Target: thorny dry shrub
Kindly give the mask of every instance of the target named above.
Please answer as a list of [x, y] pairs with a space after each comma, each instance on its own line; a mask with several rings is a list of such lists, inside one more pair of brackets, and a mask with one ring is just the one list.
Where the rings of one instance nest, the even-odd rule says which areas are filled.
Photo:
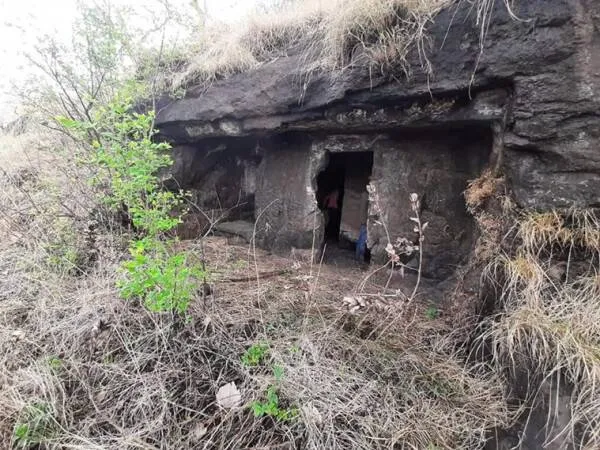
[[[196, 47], [190, 50], [191, 56], [186, 68], [174, 75], [174, 85], [187, 85], [208, 83], [258, 66], [290, 53], [301, 53], [303, 69], [308, 73], [314, 70], [338, 71], [352, 65], [366, 67], [377, 72], [398, 67], [408, 76], [412, 69], [406, 59], [409, 52], [416, 47], [422, 67], [428, 73], [432, 72], [427, 55], [429, 48], [427, 28], [441, 10], [456, 3], [452, 0], [297, 0], [285, 8], [247, 17], [243, 22], [232, 25], [219, 24], [215, 29], [206, 30], [197, 39]], [[473, 4], [475, 19], [481, 30], [480, 38], [483, 43], [492, 9], [496, 0], [464, 0]], [[501, 0], [510, 11], [511, 0]]]
[[[600, 448], [600, 299], [599, 256], [596, 237], [600, 231], [594, 211], [571, 211], [565, 212], [529, 213], [520, 220], [518, 234], [521, 244], [514, 254], [500, 256], [488, 267], [488, 275], [494, 280], [501, 280], [500, 312], [486, 321], [481, 341], [487, 343], [492, 352], [492, 359], [497, 371], [505, 370], [512, 374], [527, 373], [530, 380], [527, 390], [522, 396], [523, 406], [530, 407], [541, 401], [542, 391], [539, 386], [548, 381], [554, 386], [564, 386], [570, 394], [568, 422], [554, 435], [544, 436], [549, 440], [555, 438], [560, 442], [571, 442], [578, 448]], [[555, 413], [551, 409], [548, 420], [553, 422]]]
[[[258, 272], [289, 267], [287, 274], [256, 281], [253, 256], [246, 247], [231, 246], [221, 238], [183, 244], [198, 254], [205, 251], [214, 284], [212, 295], [205, 297], [199, 292], [187, 322], [171, 315], [150, 314], [139, 304], [121, 301], [115, 288], [116, 269], [125, 251], [119, 231], [99, 228], [96, 260], [82, 271], [63, 270], [55, 261], [48, 261], [47, 241], [72, 233], [76, 249], [80, 244], [79, 217], [85, 217], [87, 185], [78, 182], [65, 155], [34, 147], [30, 152], [22, 152], [36, 140], [8, 138], [17, 151], [3, 151], [5, 175], [0, 196], [3, 233], [0, 261], [0, 442], [52, 448], [97, 449], [146, 448], [274, 448], [284, 444], [291, 448], [389, 448], [396, 445], [406, 448], [482, 448], [489, 428], [509, 424], [510, 416], [500, 378], [466, 363], [442, 324], [434, 320], [417, 321], [398, 334], [402, 319], [389, 331], [384, 327], [393, 311], [365, 313], [359, 323], [345, 312], [339, 299], [360, 275], [325, 267], [317, 273], [291, 260], [257, 253]], [[282, 406], [298, 409], [298, 417], [291, 422], [255, 417], [247, 405], [263, 397], [272, 381], [275, 365], [283, 370], [278, 393]], [[220, 387], [233, 381], [243, 396], [240, 408], [220, 409], [215, 397]], [[268, 342], [268, 361], [257, 367], [246, 367], [240, 357], [256, 342]], [[52, 218], [63, 215], [74, 226], [55, 226]], [[28, 167], [36, 176], [15, 176]], [[245, 274], [252, 282], [231, 282]], [[373, 336], [372, 329], [386, 330]], [[57, 141], [49, 140], [51, 150]]]
[[502, 177], [495, 177], [491, 170], [485, 170], [479, 177], [469, 182], [464, 194], [467, 209], [472, 215], [476, 224], [476, 238], [469, 261], [457, 270], [457, 282], [453, 293], [450, 298], [449, 314], [454, 324], [460, 324], [462, 329], [470, 334], [480, 320], [480, 315], [492, 304], [497, 293], [495, 284], [490, 282], [481, 276], [484, 268], [500, 254], [505, 246], [504, 237], [513, 225], [512, 220], [515, 208], [506, 192], [505, 181]]
[[85, 217], [94, 204], [93, 196], [85, 180], [85, 169], [77, 164], [77, 156], [68, 140], [32, 125], [30, 130], [18, 135], [5, 134], [0, 136], [0, 178], [2, 182], [0, 193], [0, 232], [2, 236], [1, 242], [5, 244], [18, 240], [23, 245], [30, 243], [26, 238], [50, 239], [72, 227], [74, 223]]

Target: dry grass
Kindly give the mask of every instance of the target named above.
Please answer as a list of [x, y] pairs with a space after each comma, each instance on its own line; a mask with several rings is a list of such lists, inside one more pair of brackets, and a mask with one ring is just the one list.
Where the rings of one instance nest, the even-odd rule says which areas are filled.
[[[573, 442], [577, 448], [600, 448], [600, 294], [596, 238], [599, 228], [593, 211], [570, 211], [566, 215], [558, 212], [536, 213], [525, 216], [520, 223], [518, 234], [523, 242], [516, 256], [501, 256], [491, 265], [492, 279], [502, 279], [500, 311], [487, 321], [487, 331], [480, 338], [491, 347], [494, 364], [498, 371], [507, 370], [512, 374], [529, 373], [530, 383], [523, 397], [525, 406], [533, 406], [544, 394], [540, 386], [549, 382], [552, 386], [562, 385], [570, 395], [570, 417], [558, 432], [557, 442]], [[584, 260], [576, 261], [576, 254], [584, 255]], [[553, 420], [554, 412], [550, 411], [549, 420]], [[551, 409], [557, 404], [550, 399]]]
[[553, 247], [568, 248], [578, 247], [592, 253], [600, 253], [600, 221], [595, 211], [574, 209], [569, 211], [556, 211], [527, 214], [520, 223], [519, 234], [525, 248], [534, 253], [538, 253], [543, 250], [552, 250]]
[[503, 177], [496, 177], [491, 169], [487, 169], [476, 179], [469, 181], [467, 188], [464, 193], [466, 204], [469, 210], [473, 213], [484, 206], [487, 200], [497, 198], [501, 193], [500, 191], [504, 186], [505, 181]]
[[[394, 443], [409, 448], [478, 448], [486, 440], [486, 429], [509, 420], [500, 380], [469, 372], [459, 358], [441, 346], [433, 328], [428, 329], [427, 342], [419, 342], [419, 333], [382, 341], [365, 340], [347, 323], [342, 310], [324, 299], [339, 293], [317, 290], [318, 302], [308, 312], [302, 270], [287, 279], [264, 282], [259, 289], [250, 284], [215, 284], [215, 296], [206, 303], [196, 302], [190, 323], [185, 325], [167, 317], [151, 316], [136, 306], [124, 304], [116, 295], [110, 269], [74, 283], [71, 279], [54, 279], [44, 282], [55, 287], [33, 297], [25, 306], [19, 296], [1, 303], [0, 317], [17, 319], [3, 323], [2, 352], [4, 385], [0, 418], [7, 437], [19, 416], [31, 403], [49, 405], [55, 425], [54, 443], [73, 448], [188, 448], [209, 443], [211, 448], [275, 447], [286, 443], [294, 448], [390, 448]], [[243, 394], [244, 404], [261, 397], [272, 381], [270, 364], [282, 366], [285, 373], [279, 393], [283, 402], [300, 408], [300, 420], [289, 424], [254, 418], [247, 408], [221, 412], [214, 401], [217, 388], [234, 380]], [[222, 272], [227, 264], [237, 267], [247, 248], [230, 248], [219, 240], [208, 243], [210, 264]], [[272, 363], [253, 370], [242, 366], [239, 358], [251, 344], [268, 340]], [[258, 296], [264, 298], [264, 307], [256, 306]], [[56, 358], [60, 361], [57, 368], [51, 362]]]
[[569, 441], [579, 443], [582, 448], [597, 448], [600, 444], [600, 407], [598, 387], [600, 382], [600, 332], [599, 328], [600, 294], [597, 275], [557, 288], [548, 283], [542, 287], [544, 295], [531, 295], [539, 292], [537, 286], [523, 288], [513, 295], [502, 314], [491, 326], [484, 338], [489, 340], [494, 350], [494, 362], [499, 369], [508, 368], [514, 373], [528, 369], [536, 382], [529, 386], [528, 401], [533, 402], [537, 398], [540, 380], [560, 380], [572, 390], [570, 402], [572, 415], [566, 427], [560, 431]]
[[[152, 315], [136, 304], [122, 302], [115, 289], [116, 269], [124, 253], [122, 230], [99, 228], [95, 264], [77, 269], [88, 242], [80, 236], [94, 200], [79, 168], [54, 149], [68, 144], [44, 134], [0, 138], [3, 184], [0, 193], [0, 378], [0, 442], [10, 443], [18, 423], [40, 423], [42, 448], [106, 449], [119, 448], [378, 448], [443, 449], [483, 448], [491, 430], [512, 425], [515, 411], [509, 405], [507, 383], [517, 372], [529, 371], [532, 381], [521, 403], [525, 410], [539, 399], [544, 380], [558, 380], [569, 388], [571, 417], [561, 436], [591, 449], [600, 446], [600, 326], [600, 280], [596, 244], [598, 225], [591, 211], [525, 215], [518, 228], [521, 249], [497, 259], [487, 272], [502, 282], [498, 313], [485, 320], [481, 339], [492, 351], [487, 365], [468, 364], [454, 332], [440, 319], [428, 319], [420, 303], [409, 310], [394, 302], [353, 315], [347, 313], [341, 299], [365, 276], [358, 269], [310, 268], [309, 264], [250, 251], [219, 238], [206, 239], [203, 245], [214, 284], [213, 295], [195, 299], [188, 322], [166, 315]], [[278, 384], [281, 406], [298, 408], [299, 417], [290, 423], [255, 417], [247, 406], [253, 400], [262, 399], [268, 386], [275, 382], [272, 369], [279, 365], [285, 374]], [[233, 381], [243, 394], [241, 407], [225, 411], [216, 404], [216, 390]], [[243, 366], [241, 356], [251, 345], [265, 341], [270, 345], [267, 361], [256, 369]], [[246, 275], [253, 279], [255, 256], [260, 273], [287, 267], [287, 273], [257, 282], [228, 282]], [[494, 216], [490, 215], [489, 237], [502, 238]], [[181, 243], [199, 254], [199, 242]], [[577, 256], [585, 255], [588, 264], [577, 264]], [[488, 215], [478, 215], [480, 225]]]
[[[367, 1], [340, 2], [333, 13], [327, 17], [324, 23], [324, 38], [323, 53], [329, 66], [335, 68], [342, 68], [354, 61], [359, 65], [386, 67], [397, 65], [409, 69], [405, 59], [412, 46], [416, 44], [422, 47], [426, 27], [437, 13], [452, 2], [446, 0], [365, 0]], [[419, 48], [424, 57], [424, 48]], [[352, 58], [358, 52], [358, 58]]]
[[[482, 177], [470, 183], [465, 195], [467, 206], [476, 218], [481, 232], [475, 253], [477, 259], [488, 262], [483, 275], [497, 295], [494, 311], [481, 325], [482, 333], [476, 338], [484, 353], [489, 352], [494, 372], [505, 373], [513, 390], [513, 397], [522, 409], [521, 423], [540, 420], [539, 413], [547, 407], [547, 424], [538, 437], [540, 448], [550, 442], [558, 448], [600, 448], [600, 383], [600, 290], [598, 265], [600, 261], [598, 242], [600, 225], [594, 210], [578, 210], [538, 212], [517, 211], [502, 194], [503, 181], [485, 172]], [[538, 415], [533, 420], [529, 414]]]
[[[50, 443], [70, 448], [189, 448], [205, 444], [212, 448], [274, 448], [286, 444], [293, 448], [390, 448], [394, 443], [409, 448], [481, 448], [489, 428], [508, 421], [501, 380], [466, 369], [459, 355], [446, 347], [435, 325], [411, 330], [407, 335], [373, 341], [362, 338], [340, 306], [338, 287], [328, 288], [330, 279], [347, 286], [355, 278], [339, 280], [339, 273], [324, 274], [313, 302], [306, 302], [306, 273], [300, 269], [284, 279], [263, 282], [258, 289], [254, 284], [215, 284], [215, 297], [195, 303], [191, 323], [185, 324], [163, 316], [152, 316], [136, 306], [123, 303], [114, 292], [113, 266], [78, 280], [47, 274], [26, 298], [23, 293], [9, 292], [2, 286], [0, 356], [3, 362], [0, 425], [6, 443], [15, 424], [31, 404], [47, 405], [54, 423]], [[268, 385], [273, 382], [272, 363], [285, 369], [279, 395], [284, 403], [300, 408], [300, 418], [290, 424], [255, 418], [245, 406], [232, 411], [219, 410], [214, 400], [217, 388], [234, 380], [242, 393], [244, 405], [263, 396]], [[221, 239], [207, 242], [208, 263], [223, 275], [239, 273], [248, 249], [228, 246]], [[254, 370], [243, 366], [239, 358], [251, 344], [262, 341], [270, 342], [270, 362]], [[42, 275], [39, 269], [22, 267], [17, 274], [11, 273], [10, 286], [23, 286]], [[261, 256], [261, 270], [293, 262]], [[14, 262], [3, 253], [3, 268], [17, 266], [23, 255], [13, 254]]]
[[[257, 252], [258, 271], [289, 268], [288, 274], [254, 282], [227, 282], [232, 278], [254, 274], [254, 256], [244, 247], [229, 245], [225, 239], [210, 238], [203, 245], [214, 283], [212, 296], [195, 299], [188, 322], [168, 315], [151, 315], [138, 305], [121, 301], [115, 288], [116, 269], [124, 253], [120, 232], [99, 227], [97, 260], [82, 271], [73, 271], [51, 252], [58, 237], [75, 236], [61, 241], [59, 249], [83, 250], [78, 227], [87, 209], [64, 199], [87, 197], [86, 186], [70, 181], [71, 164], [34, 145], [28, 159], [23, 160], [22, 142], [27, 146], [35, 139], [8, 137], [14, 150], [2, 153], [11, 164], [0, 196], [4, 231], [13, 237], [0, 250], [0, 442], [12, 442], [16, 425], [23, 422], [36, 429], [43, 448], [102, 449], [139, 448], [343, 448], [482, 448], [491, 427], [508, 425], [511, 417], [505, 398], [502, 379], [466, 362], [442, 321], [429, 319], [417, 307], [417, 320], [394, 319], [404, 333], [386, 330], [385, 325], [402, 305], [391, 305], [384, 311], [369, 310], [358, 317], [348, 315], [341, 299], [363, 274], [324, 267], [315, 275], [306, 264]], [[255, 417], [246, 405], [264, 396], [267, 386], [274, 382], [273, 366], [283, 367], [284, 375], [278, 386], [281, 405], [298, 408], [299, 417], [290, 423]], [[242, 393], [242, 406], [230, 411], [218, 407], [215, 395], [220, 386], [234, 381]], [[263, 365], [255, 368], [244, 367], [240, 358], [249, 346], [260, 341], [269, 342], [269, 356]], [[45, 161], [34, 166], [35, 180], [18, 181], [17, 173], [32, 165], [28, 161]], [[43, 206], [42, 214], [29, 218], [31, 205]], [[198, 243], [192, 241], [181, 244], [199, 253]], [[372, 335], [377, 327], [387, 332]]]
[[239, 36], [232, 28], [212, 33], [208, 31], [200, 40], [206, 44], [194, 49], [194, 53], [186, 67], [181, 73], [175, 73], [173, 86], [184, 86], [196, 83], [209, 83], [218, 79], [226, 78], [233, 74], [243, 72], [257, 66], [259, 62], [249, 49], [245, 45], [241, 45]]
[[231, 25], [220, 24], [206, 30], [196, 39], [197, 45], [191, 47], [188, 65], [184, 70], [174, 76], [174, 85], [187, 85], [207, 83], [253, 68], [287, 54], [292, 47], [318, 41], [316, 37], [320, 32], [320, 24], [325, 14], [331, 11], [333, 4], [316, 0], [295, 3], [292, 7], [266, 14], [256, 14], [246, 17], [243, 22]]
[[501, 253], [504, 237], [511, 225], [509, 222], [516, 208], [512, 201], [506, 193], [505, 179], [494, 175], [492, 169], [486, 169], [478, 178], [470, 180], [464, 193], [467, 210], [472, 214], [477, 223], [479, 234], [474, 252], [473, 264], [487, 264]]
[[[308, 73], [314, 70], [336, 72], [350, 66], [368, 67], [372, 72], [400, 68], [408, 77], [413, 69], [406, 59], [410, 51], [416, 48], [422, 69], [431, 74], [433, 70], [427, 57], [429, 46], [427, 28], [441, 10], [454, 4], [453, 0], [299, 0], [286, 8], [261, 14], [254, 14], [231, 26], [220, 24], [197, 38], [198, 45], [191, 49], [191, 58], [186, 68], [175, 76], [177, 86], [207, 83], [250, 69], [271, 61], [290, 52], [302, 54], [302, 69]], [[480, 40], [484, 40], [495, 0], [473, 0], [474, 17], [481, 31]], [[510, 1], [504, 2], [508, 8]]]

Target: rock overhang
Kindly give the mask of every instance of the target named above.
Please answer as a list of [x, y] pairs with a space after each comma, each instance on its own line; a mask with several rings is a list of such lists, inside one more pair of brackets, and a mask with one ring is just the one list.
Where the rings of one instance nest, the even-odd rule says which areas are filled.
[[285, 57], [205, 87], [191, 88], [183, 100], [160, 100], [157, 124], [163, 137], [176, 143], [199, 143], [206, 139], [271, 136], [287, 132], [299, 132], [327, 134], [380, 132], [390, 130], [423, 130], [463, 128], [473, 126], [491, 127], [497, 135], [495, 146], [502, 152], [501, 169], [507, 176], [518, 203], [523, 206], [544, 208], [600, 205], [600, 159], [595, 151], [600, 139], [594, 128], [598, 122], [600, 75], [594, 68], [600, 53], [597, 23], [600, 6], [588, 1], [551, 0], [547, 2], [517, 2], [513, 9], [519, 20], [514, 19], [501, 2], [495, 2], [488, 33], [482, 44], [473, 12], [464, 1], [440, 13], [428, 29], [430, 47], [426, 55], [434, 72], [428, 73], [421, 64], [423, 55], [416, 50], [407, 57], [412, 71], [408, 79], [399, 72], [380, 72], [362, 67], [351, 67], [338, 73], [318, 72], [308, 74], [303, 70], [301, 54]]

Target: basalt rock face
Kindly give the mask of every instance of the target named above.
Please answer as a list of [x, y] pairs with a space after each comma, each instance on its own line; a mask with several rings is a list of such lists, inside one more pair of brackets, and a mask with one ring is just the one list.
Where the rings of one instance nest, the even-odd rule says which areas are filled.
[[[194, 190], [199, 207], [227, 212], [232, 219], [253, 218], [252, 238], [261, 246], [276, 250], [313, 247], [326, 241], [321, 199], [339, 177], [343, 182], [341, 233], [356, 237], [362, 220], [368, 231], [368, 247], [376, 258], [386, 259], [386, 245], [400, 236], [415, 240], [409, 194], [417, 193], [421, 200], [419, 215], [428, 225], [423, 253], [423, 275], [443, 299], [455, 291], [458, 269], [472, 257], [478, 228], [466, 209], [463, 194], [468, 182], [488, 168], [503, 175], [513, 198], [522, 207], [542, 210], [573, 207], [600, 208], [600, 2], [596, 0], [515, 0], [512, 16], [502, 1], [496, 0], [483, 46], [470, 2], [463, 1], [439, 14], [428, 30], [430, 48], [426, 53], [434, 75], [429, 75], [421, 68], [422, 56], [415, 51], [407, 58], [412, 71], [407, 79], [401, 68], [385, 70], [352, 67], [341, 72], [305, 72], [302, 54], [291, 54], [252, 70], [215, 83], [208, 88], [191, 88], [184, 99], [160, 101], [157, 122], [162, 137], [174, 143], [176, 162], [173, 175], [177, 185]], [[518, 434], [525, 431], [528, 448], [538, 448], [549, 420], [541, 411], [522, 430], [508, 433], [493, 449], [518, 441]], [[461, 288], [476, 297], [480, 273], [473, 273]], [[372, 189], [365, 217], [358, 217], [365, 188], [365, 178]], [[542, 403], [558, 395], [554, 387], [543, 395]], [[555, 448], [570, 448], [557, 438]], [[364, 161], [364, 171], [357, 170], [356, 161]], [[354, 224], [354, 229], [342, 230], [345, 222]], [[323, 174], [330, 174], [329, 182], [322, 183]], [[569, 414], [567, 405], [556, 412]], [[360, 156], [344, 159], [347, 152]]]
[[593, 0], [520, 0], [514, 6], [515, 20], [500, 1], [496, 1], [484, 47], [480, 50], [479, 30], [467, 1], [441, 13], [429, 28], [431, 47], [427, 54], [434, 72], [430, 78], [420, 68], [418, 53], [410, 56], [412, 74], [410, 78], [363, 68], [348, 69], [340, 73], [304, 73], [301, 55], [282, 58], [251, 71], [215, 83], [208, 89], [191, 89], [183, 100], [163, 101], [157, 123], [164, 135], [179, 143], [197, 143], [209, 137], [267, 136], [290, 131], [342, 134], [389, 130], [460, 128], [475, 124], [495, 127], [499, 161], [519, 205], [540, 208], [600, 205], [600, 129], [598, 120], [600, 101], [600, 4]]
[[[522, 207], [540, 209], [600, 206], [600, 3], [594, 0], [519, 0], [510, 12], [503, 1], [496, 0], [483, 46], [472, 6], [464, 0], [440, 13], [429, 27], [427, 57], [434, 74], [428, 75], [423, 68], [423, 55], [414, 50], [407, 60], [412, 71], [407, 79], [401, 68], [381, 70], [356, 66], [339, 72], [326, 71], [306, 73], [300, 51], [205, 87], [191, 88], [183, 99], [160, 101], [157, 123], [162, 136], [175, 144], [177, 183], [195, 191], [200, 207], [225, 209], [239, 218], [254, 210], [254, 219], [261, 219], [256, 235], [264, 246], [276, 249], [303, 247], [322, 241], [324, 228], [317, 201], [324, 187], [317, 184], [318, 174], [326, 169], [331, 155], [342, 152], [366, 152], [374, 154], [370, 182], [380, 193], [385, 211], [376, 211], [371, 201], [366, 218], [351, 218], [352, 223], [366, 222], [373, 255], [385, 258], [386, 230], [381, 230], [381, 218], [402, 237], [411, 233], [407, 195], [413, 192], [426, 196], [422, 213], [430, 221], [430, 236], [444, 236], [432, 246], [425, 271], [435, 279], [445, 279], [469, 253], [473, 223], [466, 215], [462, 194], [468, 180], [479, 176], [486, 166], [505, 176], [515, 201]], [[358, 199], [362, 194], [355, 189], [345, 199]], [[356, 237], [358, 229], [340, 231]], [[245, 214], [240, 213], [240, 205], [246, 205]], [[362, 209], [355, 203], [351, 210]]]

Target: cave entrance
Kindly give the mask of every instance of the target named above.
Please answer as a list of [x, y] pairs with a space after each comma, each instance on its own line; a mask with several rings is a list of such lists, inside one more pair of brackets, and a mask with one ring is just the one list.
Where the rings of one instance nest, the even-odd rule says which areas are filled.
[[373, 164], [373, 152], [352, 152], [328, 153], [327, 166], [317, 175], [317, 202], [325, 217], [325, 225], [323, 247], [343, 249], [354, 250], [357, 258], [363, 260], [368, 259], [368, 252], [362, 251], [358, 241], [366, 240], [366, 226], [368, 214], [368, 199], [367, 186], [370, 180]]

